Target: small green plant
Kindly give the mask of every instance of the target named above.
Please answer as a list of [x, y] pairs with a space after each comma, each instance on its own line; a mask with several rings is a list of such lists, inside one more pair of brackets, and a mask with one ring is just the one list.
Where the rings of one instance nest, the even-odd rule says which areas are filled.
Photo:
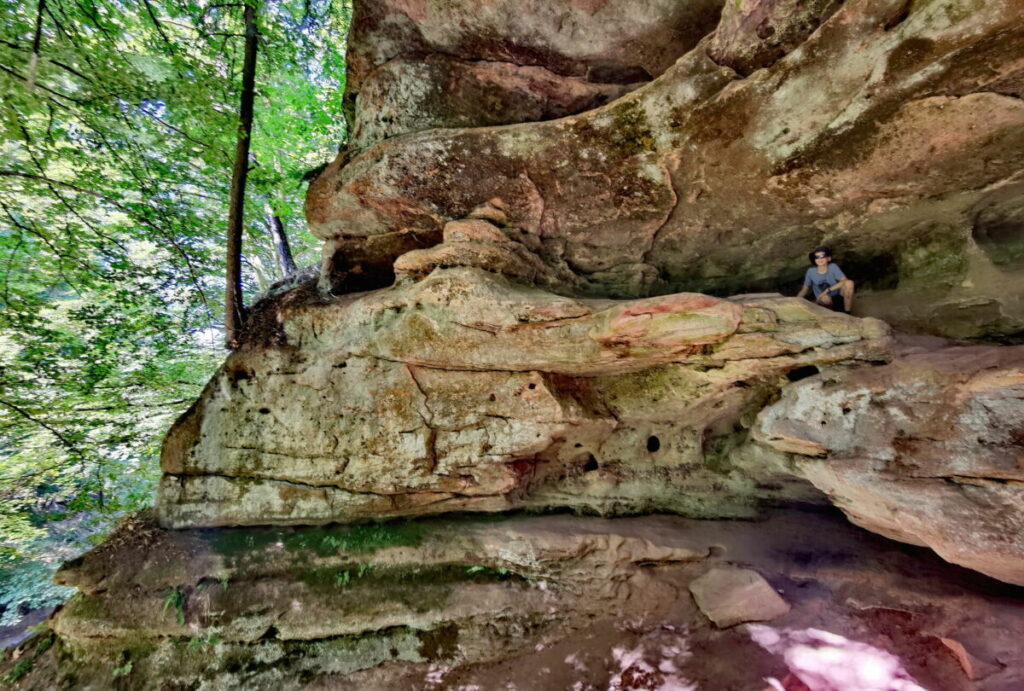
[[213, 647], [222, 642], [222, 638], [215, 634], [208, 635], [210, 636], [191, 638], [187, 645], [187, 650], [192, 651], [198, 650], [202, 648], [206, 648]]
[[335, 577], [335, 585], [340, 586], [346, 585], [351, 582], [362, 578], [374, 569], [374, 565], [367, 563], [359, 563], [355, 567], [345, 569], [337, 573]]
[[166, 612], [170, 609], [175, 612], [177, 623], [184, 626], [185, 620], [184, 604], [185, 602], [185, 594], [177, 589], [171, 589], [168, 593], [164, 600], [162, 611]]
[[122, 665], [114, 668], [112, 672], [112, 676], [116, 677], [125, 676], [129, 675], [132, 670], [133, 664], [131, 660], [129, 660]]
[[56, 642], [56, 635], [51, 632], [40, 637], [32, 649], [25, 658], [19, 661], [3, 679], [5, 683], [12, 684], [20, 680], [31, 671], [36, 660], [48, 650]]
[[23, 678], [32, 669], [34, 662], [34, 658], [27, 658], [18, 662], [5, 677], [5, 683], [12, 684]]
[[413, 522], [397, 522], [393, 523], [356, 525], [333, 534], [324, 535], [320, 540], [320, 551], [343, 551], [355, 553], [369, 553], [386, 547], [405, 546], [417, 546], [421, 543], [426, 531], [423, 525]]

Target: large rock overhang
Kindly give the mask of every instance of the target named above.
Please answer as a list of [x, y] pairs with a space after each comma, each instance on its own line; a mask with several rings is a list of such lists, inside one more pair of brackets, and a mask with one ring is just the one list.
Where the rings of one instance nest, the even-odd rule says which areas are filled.
[[[900, 326], [961, 337], [1007, 337], [1024, 330], [1024, 262], [1020, 258], [1024, 149], [1024, 104], [1019, 97], [1024, 72], [1022, 2], [1009, 0], [969, 9], [952, 0], [923, 4], [864, 0], [820, 8], [822, 24], [794, 47], [776, 46], [747, 77], [748, 64], [750, 36], [735, 37], [737, 23], [728, 6], [719, 29], [652, 82], [603, 107], [554, 121], [479, 128], [433, 130], [390, 138], [354, 156], [342, 155], [311, 185], [306, 212], [312, 230], [327, 242], [326, 255], [386, 270], [400, 253], [439, 242], [443, 224], [495, 196], [509, 204], [509, 223], [539, 238], [544, 259], [581, 279], [562, 293], [629, 298], [687, 290], [724, 294], [765, 289], [796, 290], [809, 247], [832, 244], [841, 265], [866, 294], [860, 308]], [[770, 17], [781, 30], [788, 26], [785, 14]]]

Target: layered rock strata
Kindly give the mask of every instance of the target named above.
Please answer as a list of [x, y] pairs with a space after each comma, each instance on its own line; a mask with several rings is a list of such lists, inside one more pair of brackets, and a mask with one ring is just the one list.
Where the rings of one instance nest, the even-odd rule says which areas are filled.
[[837, 376], [824, 375], [796, 383], [784, 391], [780, 401], [762, 411], [753, 436], [800, 459], [798, 472], [817, 486], [858, 525], [900, 541], [930, 547], [946, 559], [1009, 582], [1024, 586], [1024, 347], [984, 348], [951, 348], [905, 356], [885, 366], [862, 368]]
[[346, 94], [352, 130], [349, 146], [358, 150], [390, 136], [437, 127], [473, 127], [551, 119], [595, 108], [662, 73], [714, 28], [721, 10], [722, 0], [639, 0], [632, 2], [600, 0], [558, 0], [527, 4], [505, 0], [482, 4], [469, 0], [386, 1], [356, 4], [348, 41]]
[[884, 360], [888, 352], [888, 330], [882, 323], [834, 313], [798, 299], [754, 296], [729, 300], [682, 293], [639, 301], [577, 300], [539, 291], [478, 268], [435, 268], [426, 278], [367, 293], [325, 300], [294, 291], [264, 310], [279, 324], [278, 347], [252, 343], [231, 355], [199, 400], [168, 434], [162, 458], [164, 473], [157, 504], [161, 522], [168, 527], [327, 522], [456, 511], [570, 507], [607, 513], [667, 510], [706, 516], [751, 516], [762, 502], [818, 500], [818, 496], [777, 462], [785, 456], [744, 445], [747, 427], [796, 370], [808, 374], [829, 363]]
[[[509, 205], [509, 224], [536, 238], [552, 271], [576, 277], [559, 290], [572, 294], [630, 297], [687, 290], [723, 294], [768, 288], [794, 290], [802, 274], [806, 249], [822, 243], [834, 245], [841, 265], [867, 293], [860, 308], [899, 326], [957, 336], [1009, 336], [1024, 329], [1024, 266], [1021, 262], [1024, 137], [1022, 2], [1005, 0], [968, 7], [959, 0], [907, 4], [901, 0], [855, 0], [845, 3], [727, 3], [718, 29], [652, 82], [602, 108], [551, 122], [415, 133], [388, 139], [353, 158], [341, 157], [311, 186], [306, 212], [313, 232], [327, 241], [325, 251], [388, 281], [393, 260], [411, 249], [438, 244], [445, 222], [461, 218], [481, 201], [498, 195]], [[406, 15], [403, 26], [426, 28], [430, 20]]]
[[[806, 629], [889, 650], [924, 688], [960, 691], [1015, 688], [1024, 678], [1018, 643], [1024, 630], [1024, 612], [1018, 592], [952, 567], [928, 553], [909, 554], [829, 513], [781, 512], [760, 523], [655, 517], [610, 520], [565, 516], [443, 519], [362, 527], [292, 528], [165, 531], [140, 518], [121, 527], [107, 543], [62, 569], [57, 579], [79, 587], [81, 594], [53, 618], [54, 635], [27, 644], [20, 658], [34, 661], [21, 688], [140, 689], [485, 688], [572, 688], [762, 688], [764, 678], [787, 679], [787, 654], [770, 655], [752, 640], [746, 628], [724, 620], [716, 627], [698, 608], [688, 589], [703, 590], [711, 573], [745, 573], [749, 578], [729, 593], [718, 585], [734, 619], [771, 619], [771, 626], [798, 633]], [[759, 584], [759, 597], [775, 601], [770, 610], [740, 598], [751, 579]]]

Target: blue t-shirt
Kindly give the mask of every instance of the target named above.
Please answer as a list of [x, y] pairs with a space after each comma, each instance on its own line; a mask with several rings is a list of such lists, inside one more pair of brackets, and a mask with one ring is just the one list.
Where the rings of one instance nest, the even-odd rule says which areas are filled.
[[[805, 275], [804, 285], [811, 287], [816, 298], [828, 287], [836, 284], [846, 277], [836, 264], [830, 262], [825, 273], [818, 273], [817, 267], [808, 268]], [[831, 297], [839, 294], [839, 290], [834, 290], [830, 292]]]

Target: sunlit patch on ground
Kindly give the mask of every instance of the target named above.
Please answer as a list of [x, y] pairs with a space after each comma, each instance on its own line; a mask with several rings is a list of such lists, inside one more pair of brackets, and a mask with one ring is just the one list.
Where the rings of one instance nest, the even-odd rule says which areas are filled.
[[697, 686], [683, 676], [681, 668], [692, 655], [687, 642], [688, 630], [684, 627], [664, 623], [643, 634], [632, 645], [612, 648], [609, 664], [612, 673], [607, 688], [611, 691], [636, 691], [642, 689], [665, 691], [696, 691]]
[[750, 624], [747, 629], [752, 639], [769, 652], [782, 657], [791, 674], [781, 681], [774, 678], [766, 679], [770, 688], [781, 691], [926, 691], [906, 671], [898, 657], [884, 650], [818, 629], [777, 629], [769, 626]]

